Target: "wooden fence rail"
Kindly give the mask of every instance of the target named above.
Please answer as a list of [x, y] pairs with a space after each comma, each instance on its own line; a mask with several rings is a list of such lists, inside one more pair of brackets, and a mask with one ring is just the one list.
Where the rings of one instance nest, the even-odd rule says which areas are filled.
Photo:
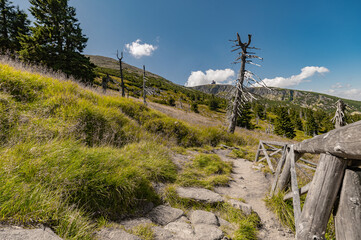
[[[361, 121], [339, 128], [296, 144], [261, 141], [258, 148], [255, 161], [266, 160], [271, 169], [275, 174], [270, 193], [272, 195], [280, 191], [286, 190], [290, 184], [291, 191], [284, 196], [284, 200], [293, 198], [293, 204], [296, 232], [296, 239], [303, 240], [311, 240], [325, 239], [326, 226], [334, 208], [335, 218], [336, 238], [339, 240], [350, 240], [361, 239], [361, 170], [359, 167], [361, 163]], [[312, 178], [304, 169], [315, 170], [313, 178], [311, 182], [301, 188], [298, 187], [296, 169], [298, 169], [311, 179]], [[305, 153], [320, 154], [320, 159], [318, 164], [312, 162], [301, 157]], [[277, 154], [281, 154], [280, 160], [275, 160], [277, 166], [272, 165], [271, 157]], [[300, 195], [307, 193], [306, 200], [301, 210]], [[264, 157], [259, 159], [262, 152]], [[336, 201], [338, 194], [340, 200]], [[272, 170], [276, 167], [276, 171]]]

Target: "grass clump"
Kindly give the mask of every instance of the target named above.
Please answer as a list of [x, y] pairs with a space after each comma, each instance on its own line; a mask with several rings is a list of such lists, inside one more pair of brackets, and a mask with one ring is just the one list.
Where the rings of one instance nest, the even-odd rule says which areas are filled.
[[191, 162], [187, 163], [182, 171], [179, 175], [177, 179], [176, 183], [182, 186], [189, 187], [203, 187], [209, 189], [213, 189], [214, 186], [225, 185], [229, 182], [232, 166], [231, 162], [226, 162], [222, 161], [218, 155], [214, 154], [198, 154], [193, 158]]
[[155, 225], [153, 224], [141, 224], [136, 226], [129, 231], [132, 234], [137, 236], [143, 240], [153, 240], [155, 239], [155, 235], [153, 229], [151, 228]]
[[57, 141], [46, 143], [24, 143], [8, 148], [1, 149], [2, 160], [0, 164], [0, 181], [3, 183], [0, 188], [0, 221], [24, 224], [44, 223], [54, 227], [55, 231], [61, 236], [68, 239], [86, 238], [90, 237], [89, 229], [93, 229], [95, 220], [102, 216], [108, 219], [117, 219], [124, 214], [132, 213], [146, 201], [159, 202], [159, 198], [155, 193], [151, 185], [151, 181], [174, 181], [176, 174], [176, 168], [170, 160], [168, 150], [161, 146], [154, 143], [142, 142], [129, 145], [122, 149], [117, 149], [106, 147], [89, 148], [71, 140], [61, 142]]
[[235, 158], [243, 158], [252, 161], [255, 159], [255, 151], [252, 147], [248, 146], [243, 146], [238, 149], [233, 149], [228, 155], [228, 157]]
[[285, 194], [284, 193], [280, 191], [279, 193], [272, 196], [267, 196], [265, 199], [266, 206], [272, 211], [274, 212], [280, 221], [282, 225], [283, 225], [289, 228], [294, 232], [295, 232], [295, 224], [294, 220], [293, 209], [292, 200], [288, 200], [284, 201], [283, 199]]

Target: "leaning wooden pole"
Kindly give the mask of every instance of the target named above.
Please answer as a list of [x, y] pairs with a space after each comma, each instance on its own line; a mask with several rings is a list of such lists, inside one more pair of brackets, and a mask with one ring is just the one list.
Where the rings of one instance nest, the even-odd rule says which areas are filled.
[[345, 169], [347, 165], [347, 161], [341, 158], [333, 156], [329, 154], [321, 154], [319, 163], [306, 198], [301, 215], [296, 225], [297, 232], [296, 233], [296, 239], [302, 240], [317, 239], [325, 239], [325, 234], [328, 222], [338, 193], [341, 185]]
[[340, 195], [340, 199], [335, 219], [336, 239], [348, 240], [361, 239], [361, 169], [356, 170], [346, 169], [345, 174]]

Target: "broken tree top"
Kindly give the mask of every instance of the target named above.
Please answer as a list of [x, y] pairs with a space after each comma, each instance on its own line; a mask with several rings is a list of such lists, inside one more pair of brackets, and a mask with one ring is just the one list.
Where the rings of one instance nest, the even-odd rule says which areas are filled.
[[294, 150], [300, 153], [327, 153], [343, 158], [350, 159], [354, 159], [361, 160], [361, 120], [343, 127], [335, 129], [325, 134], [317, 136], [311, 139], [306, 140], [300, 143], [294, 145]]

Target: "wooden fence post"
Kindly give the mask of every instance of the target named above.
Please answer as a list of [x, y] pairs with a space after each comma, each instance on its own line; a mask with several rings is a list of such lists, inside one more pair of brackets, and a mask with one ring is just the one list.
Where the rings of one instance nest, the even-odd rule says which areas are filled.
[[299, 219], [301, 214], [301, 211], [300, 196], [298, 187], [296, 170], [295, 163], [295, 154], [293, 149], [293, 145], [291, 145], [289, 154], [290, 156], [290, 163], [291, 169], [290, 167], [291, 179], [291, 187], [293, 194], [293, 201], [294, 215], [296, 230], [298, 226], [297, 223]]
[[345, 169], [347, 165], [347, 160], [342, 159], [328, 154], [321, 154], [319, 163], [309, 190], [301, 215], [296, 227], [297, 230], [296, 235], [296, 239], [302, 240], [306, 240], [313, 239], [311, 240], [325, 239], [324, 237], [328, 221], [338, 193], [341, 185]]
[[271, 189], [270, 194], [271, 197], [273, 195], [276, 188], [277, 182], [278, 182], [278, 178], [281, 172], [281, 170], [285, 162], [286, 158], [288, 154], [288, 146], [286, 145], [283, 147], [282, 156], [279, 162], [278, 163], [274, 178]]
[[[280, 176], [277, 183], [276, 193], [285, 189], [286, 189], [288, 182], [289, 184], [290, 178], [290, 171], [291, 167], [290, 160], [290, 154], [287, 154], [286, 161], [284, 165], [284, 167]], [[295, 162], [303, 155], [296, 152], [294, 152], [295, 160]]]
[[343, 240], [348, 240], [361, 239], [361, 171], [355, 171], [347, 169], [344, 176], [337, 213], [335, 219], [336, 239]]

